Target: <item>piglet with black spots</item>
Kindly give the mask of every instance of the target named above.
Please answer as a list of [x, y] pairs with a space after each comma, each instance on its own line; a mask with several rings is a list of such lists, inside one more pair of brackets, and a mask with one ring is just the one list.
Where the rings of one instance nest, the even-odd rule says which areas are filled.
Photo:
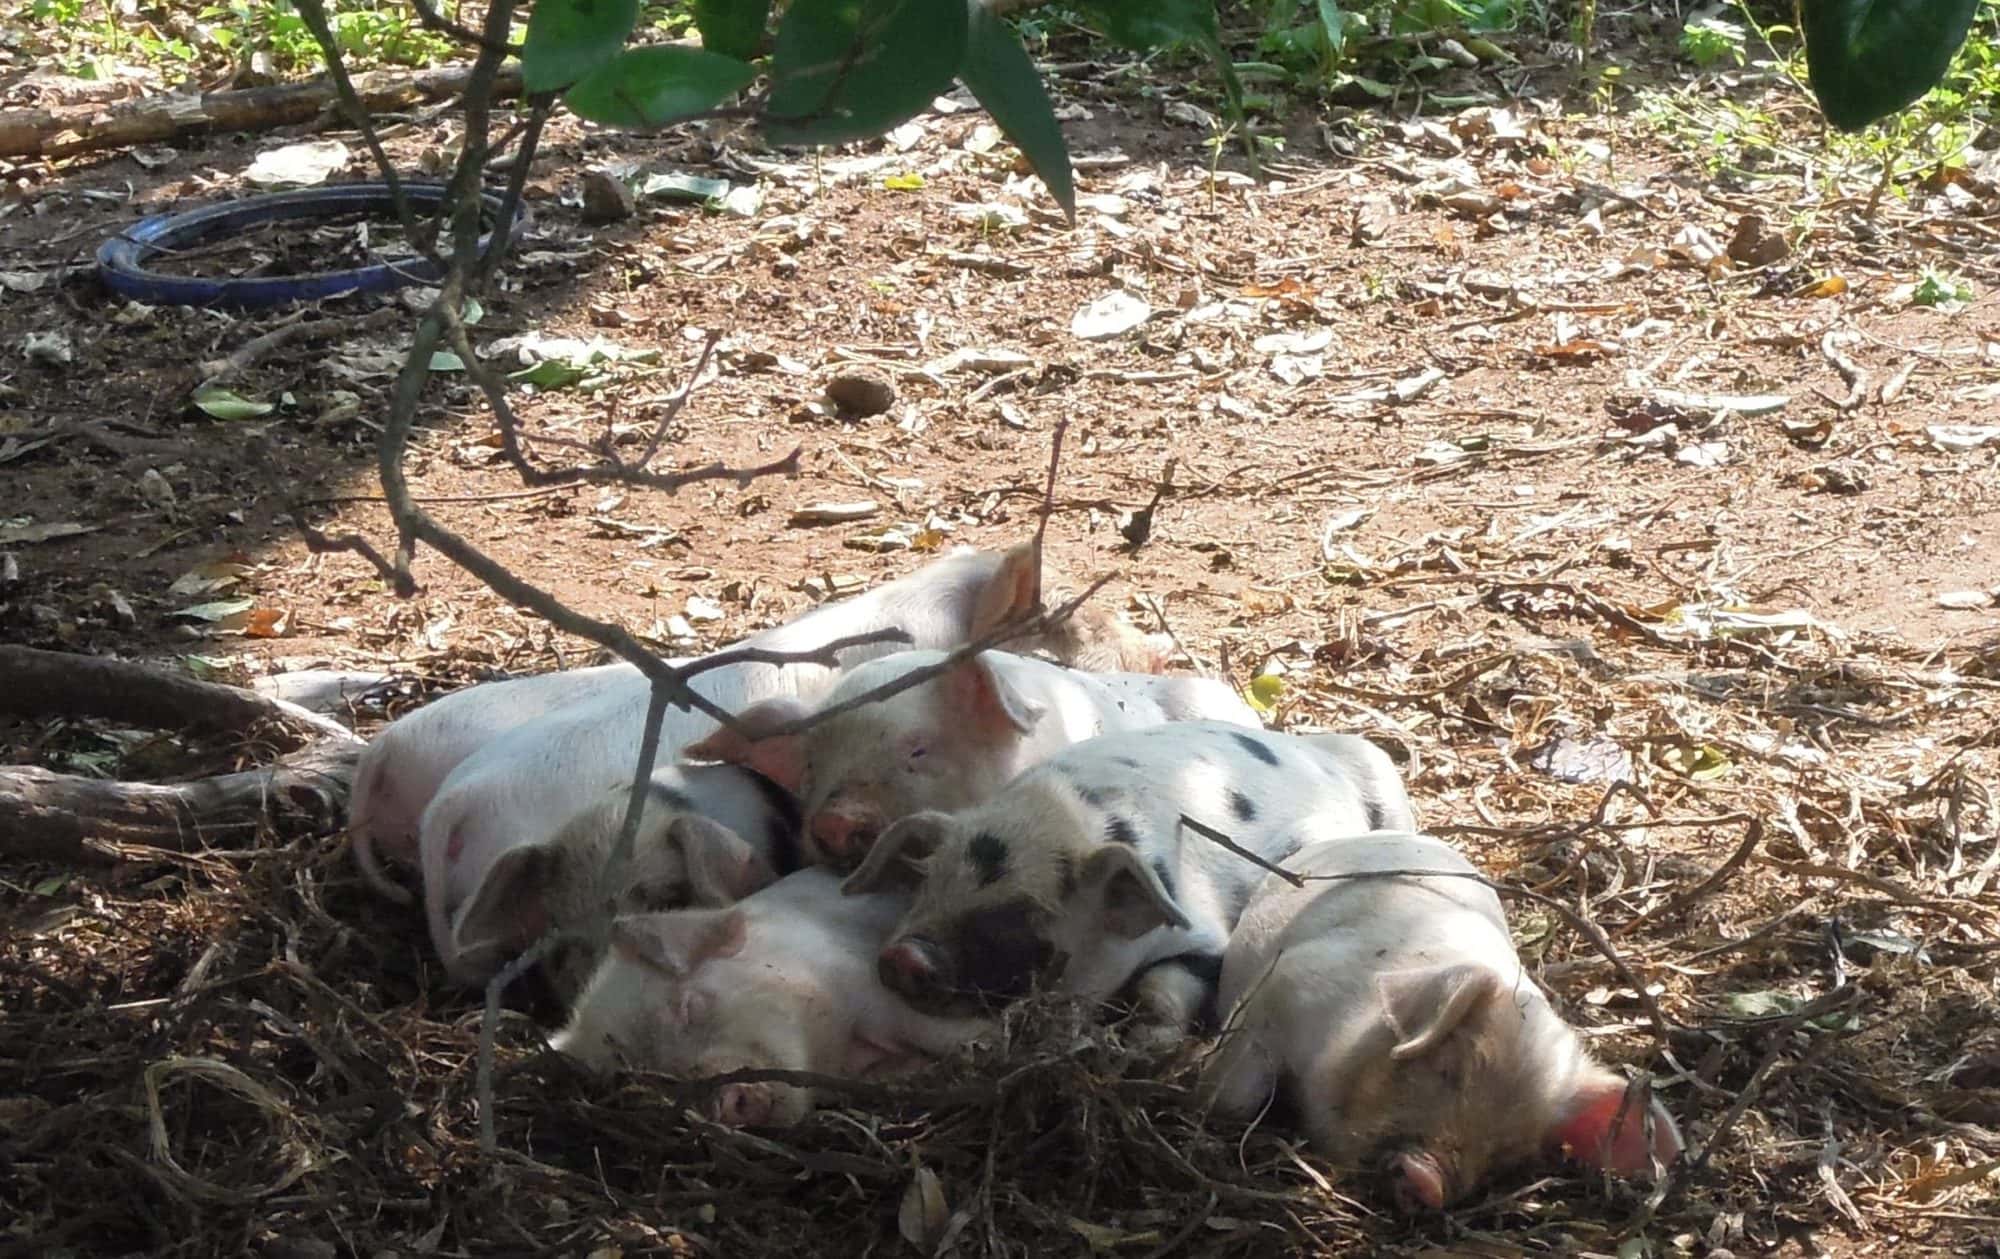
[[[850, 1078], [877, 1074], [956, 1052], [992, 1029], [987, 1019], [934, 1016], [916, 1011], [881, 986], [876, 977], [875, 955], [909, 901], [900, 894], [842, 896], [837, 875], [809, 868], [782, 879], [730, 908], [621, 917], [613, 924], [611, 949], [554, 1045], [592, 1070], [607, 1072], [622, 1064], [688, 1078], [706, 1078], [744, 1070], [787, 1070]], [[712, 1103], [713, 1118], [733, 1125], [782, 1126], [802, 1120], [814, 1106], [811, 1090], [781, 1083], [745, 1082], [723, 1085]]]
[[[1085, 739], [1106, 733], [1206, 718], [1258, 729], [1258, 716], [1228, 685], [1204, 679], [1128, 673], [1088, 674], [1029, 657], [990, 651], [968, 657], [945, 671], [878, 702], [831, 714], [801, 734], [763, 735], [812, 714], [816, 706], [795, 698], [770, 698], [737, 714], [742, 729], [722, 728], [684, 750], [684, 757], [728, 761], [756, 769], [799, 795], [806, 820], [804, 842], [808, 861], [852, 870], [888, 825], [917, 811], [962, 809], [985, 799], [1026, 769]], [[903, 676], [942, 665], [948, 652], [904, 651], [863, 663], [850, 670], [816, 708], [834, 709]]]
[[1594, 1060], [1520, 966], [1498, 898], [1457, 851], [1434, 837], [1412, 834], [1349, 835], [1349, 818], [1338, 814], [1307, 819], [1286, 832], [1300, 848], [1284, 867], [1309, 879], [1304, 887], [1267, 875], [1236, 928], [1223, 962], [1219, 998], [1227, 1019], [1220, 1046], [1204, 1067], [1203, 1088], [1220, 1112], [1252, 1119], [1277, 1097], [1289, 1095], [1315, 1148], [1335, 1162], [1384, 1171], [1393, 1197], [1406, 1210], [1442, 1208], [1473, 1190], [1492, 1171], [1556, 1152], [1616, 1174], [1643, 1174], [1681, 1152], [1681, 1136], [1665, 1108]]
[[845, 886], [852, 893], [907, 886], [916, 899], [877, 961], [883, 981], [920, 1010], [955, 1011], [1018, 998], [1039, 985], [1079, 997], [1104, 1000], [1132, 986], [1147, 1040], [1176, 1038], [1210, 1006], [1227, 937], [1265, 870], [1180, 824], [1184, 814], [1270, 862], [1290, 855], [1288, 824], [1307, 814], [1326, 814], [1354, 833], [1414, 825], [1407, 795], [1387, 755], [1364, 739], [1343, 735], [1289, 736], [1214, 722], [1186, 722], [1103, 736], [1075, 745], [1025, 773], [980, 805], [956, 813], [922, 812], [889, 827]]

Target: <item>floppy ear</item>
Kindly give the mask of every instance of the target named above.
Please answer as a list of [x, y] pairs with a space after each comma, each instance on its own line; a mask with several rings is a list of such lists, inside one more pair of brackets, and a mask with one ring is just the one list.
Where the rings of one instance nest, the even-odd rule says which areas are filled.
[[1404, 1061], [1422, 1056], [1443, 1042], [1476, 1010], [1507, 995], [1507, 979], [1491, 967], [1470, 963], [1452, 963], [1379, 975], [1377, 985], [1386, 1020], [1398, 1039], [1389, 1054], [1393, 1061]]
[[804, 736], [795, 734], [772, 737], [767, 732], [811, 714], [811, 707], [794, 698], [784, 697], [758, 701], [735, 715], [740, 730], [725, 725], [705, 737], [680, 748], [679, 759], [731, 763], [751, 769], [796, 795], [800, 791], [805, 765]]
[[1080, 888], [1098, 898], [1105, 925], [1114, 933], [1130, 940], [1163, 925], [1187, 929], [1191, 924], [1153, 868], [1130, 845], [1111, 843], [1098, 848], [1082, 864]]
[[765, 857], [731, 829], [699, 814], [682, 814], [669, 824], [663, 842], [680, 850], [695, 904], [704, 906], [729, 906], [776, 880], [777, 875]]
[[1041, 720], [1046, 711], [1045, 705], [1020, 695], [994, 668], [993, 653], [985, 652], [965, 659], [941, 678], [946, 700], [954, 715], [970, 721], [978, 730], [998, 732], [1006, 728], [1025, 736]]
[[1041, 607], [1041, 556], [1035, 542], [1016, 545], [1002, 555], [999, 566], [978, 591], [969, 628], [969, 638], [976, 640], [1003, 624], [1032, 615]]
[[1684, 1149], [1676, 1121], [1642, 1081], [1629, 1085], [1615, 1073], [1594, 1066], [1577, 1086], [1564, 1115], [1549, 1135], [1549, 1142], [1582, 1164], [1622, 1176], [1650, 1176], [1654, 1157], [1663, 1165], [1671, 1163]]
[[740, 908], [671, 911], [618, 917], [610, 929], [610, 946], [617, 955], [657, 971], [670, 978], [683, 978], [704, 961], [732, 956], [741, 950], [747, 937], [747, 922]]
[[924, 811], [902, 819], [890, 826], [874, 843], [859, 866], [842, 884], [843, 895], [856, 895], [883, 890], [912, 889], [921, 883], [923, 876], [922, 864], [939, 846], [951, 828], [950, 815], [935, 811]]
[[548, 893], [550, 886], [568, 874], [561, 852], [551, 844], [526, 844], [505, 851], [491, 864], [475, 891], [458, 912], [452, 930], [453, 945], [462, 953], [494, 949], [510, 951], [526, 946], [549, 930]]

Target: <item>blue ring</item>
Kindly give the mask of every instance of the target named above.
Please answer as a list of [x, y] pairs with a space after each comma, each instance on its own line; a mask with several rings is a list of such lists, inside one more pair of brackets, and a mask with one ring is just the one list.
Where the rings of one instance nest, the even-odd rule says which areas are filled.
[[[269, 222], [310, 219], [366, 210], [393, 212], [394, 202], [387, 183], [356, 183], [290, 191], [213, 205], [182, 213], [151, 216], [104, 242], [96, 254], [98, 273], [106, 288], [132, 300], [157, 305], [259, 308], [357, 293], [388, 293], [406, 286], [438, 283], [444, 272], [427, 258], [411, 256], [369, 266], [297, 276], [234, 278], [207, 278], [169, 275], [144, 268], [152, 256], [220, 232], [232, 232]], [[400, 189], [414, 210], [442, 205], [447, 190], [443, 184], [403, 184]], [[497, 221], [503, 199], [491, 192], [482, 194], [483, 217]], [[526, 208], [518, 206], [508, 235], [516, 236], [527, 223]], [[478, 243], [482, 256], [493, 247], [497, 233], [489, 231]]]

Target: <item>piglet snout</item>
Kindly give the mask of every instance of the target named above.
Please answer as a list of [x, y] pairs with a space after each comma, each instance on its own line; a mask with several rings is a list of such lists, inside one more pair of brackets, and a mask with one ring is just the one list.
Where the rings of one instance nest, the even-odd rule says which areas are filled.
[[878, 955], [878, 975], [886, 987], [906, 997], [917, 998], [935, 996], [943, 985], [943, 965], [940, 952], [934, 944], [918, 937], [904, 937], [885, 946]]
[[812, 819], [811, 832], [816, 844], [827, 857], [842, 863], [858, 862], [867, 852], [879, 835], [881, 828], [879, 818], [860, 812], [829, 808], [818, 812]]
[[732, 1083], [721, 1087], [712, 1105], [714, 1117], [720, 1123], [735, 1127], [762, 1126], [768, 1122], [773, 1108], [772, 1090], [767, 1083]]

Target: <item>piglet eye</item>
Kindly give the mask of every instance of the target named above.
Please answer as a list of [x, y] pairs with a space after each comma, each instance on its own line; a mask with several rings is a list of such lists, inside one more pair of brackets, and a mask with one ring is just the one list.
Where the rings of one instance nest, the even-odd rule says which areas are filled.
[[917, 760], [923, 758], [927, 752], [927, 748], [922, 745], [915, 745], [910, 750], [908, 754], [910, 760]]

